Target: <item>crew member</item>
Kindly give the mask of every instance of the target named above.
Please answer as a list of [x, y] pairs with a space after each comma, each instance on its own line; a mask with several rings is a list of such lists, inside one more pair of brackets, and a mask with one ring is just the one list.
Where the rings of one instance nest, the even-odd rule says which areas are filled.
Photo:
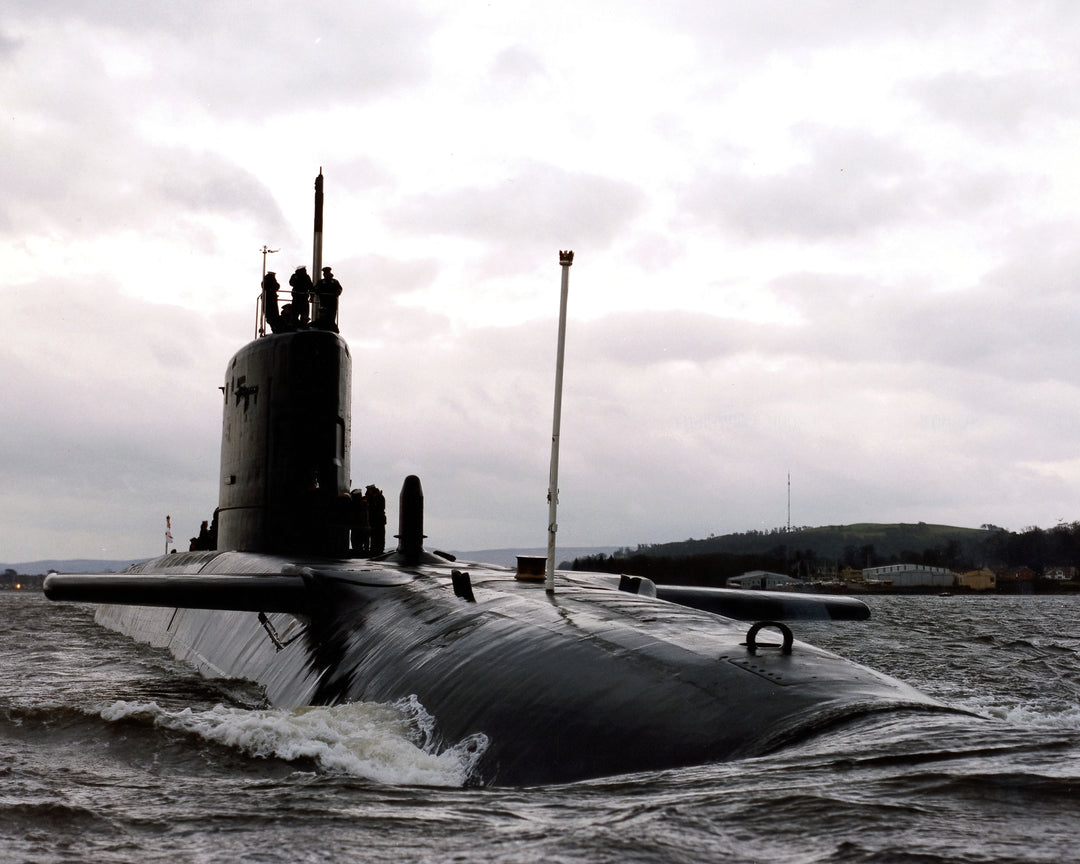
[[297, 330], [299, 325], [299, 321], [295, 312], [294, 312], [292, 303], [287, 303], [281, 307], [279, 325], [282, 332], [291, 332]]
[[354, 555], [361, 556], [367, 556], [370, 552], [370, 513], [367, 499], [358, 488], [351, 491], [352, 507], [351, 544]]
[[278, 292], [280, 287], [274, 271], [268, 271], [263, 278], [262, 285], [264, 301], [264, 312], [266, 320], [274, 334], [280, 331], [281, 325], [281, 320], [278, 305]]
[[338, 300], [343, 288], [333, 275], [330, 267], [322, 267], [322, 276], [314, 286], [314, 291], [318, 298], [318, 319], [314, 322], [314, 326], [319, 329], [339, 332], [337, 324]]
[[302, 328], [307, 326], [309, 322], [309, 296], [312, 290], [312, 282], [305, 266], [299, 266], [289, 280], [289, 284], [292, 288], [292, 311], [298, 322], [298, 326]]
[[370, 554], [374, 556], [383, 554], [385, 547], [386, 511], [385, 498], [382, 491], [373, 485], [368, 485], [365, 491], [365, 497], [367, 501], [368, 519], [370, 534]]

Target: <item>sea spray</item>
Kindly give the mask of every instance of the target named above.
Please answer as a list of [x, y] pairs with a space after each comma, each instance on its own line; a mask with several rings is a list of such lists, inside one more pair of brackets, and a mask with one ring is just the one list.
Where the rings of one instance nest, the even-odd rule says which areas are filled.
[[[0, 678], [0, 859], [45, 864], [174, 864], [178, 861], [225, 862], [365, 861], [369, 864], [437, 864], [453, 860], [484, 864], [705, 861], [828, 864], [892, 861], [1055, 864], [1076, 859], [1080, 740], [1080, 597], [871, 596], [872, 622], [801, 622], [796, 635], [938, 693], [958, 695], [961, 706], [997, 718], [945, 736], [923, 714], [845, 726], [767, 757], [547, 787], [474, 789], [458, 787], [452, 773], [435, 772], [443, 787], [408, 785], [412, 763], [398, 764], [391, 784], [322, 769], [313, 759], [285, 762], [154, 726], [155, 718], [184, 725], [151, 706], [152, 702], [178, 717], [185, 706], [209, 722], [216, 702], [234, 706], [235, 683], [206, 682], [177, 662], [94, 625], [92, 608], [76, 604], [47, 605], [42, 596], [0, 591], [0, 659], [8, 673]], [[405, 736], [438, 740], [407, 720]], [[244, 706], [261, 710], [255, 692], [241, 687]], [[102, 719], [103, 705], [119, 719], [118, 723]], [[339, 705], [329, 715], [364, 709]]]
[[185, 709], [170, 711], [153, 702], [118, 701], [102, 708], [99, 715], [108, 722], [135, 721], [190, 735], [231, 748], [253, 757], [312, 761], [322, 773], [363, 778], [394, 785], [465, 786], [488, 744], [487, 736], [478, 732], [448, 747], [438, 748], [435, 721], [414, 696], [394, 703], [354, 703], [286, 709], [249, 709], [217, 705], [205, 710]]

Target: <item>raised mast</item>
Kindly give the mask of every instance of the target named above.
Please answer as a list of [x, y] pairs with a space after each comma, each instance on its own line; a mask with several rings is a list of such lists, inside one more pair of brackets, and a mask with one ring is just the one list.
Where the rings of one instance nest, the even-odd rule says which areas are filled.
[[556, 546], [558, 487], [558, 468], [565, 339], [566, 315], [568, 292], [569, 269], [573, 262], [573, 251], [560, 251], [560, 265], [562, 269], [560, 308], [558, 334], [552, 440], [548, 495], [549, 512], [548, 521], [548, 534], [545, 583], [545, 590], [549, 593], [554, 593], [554, 577]]
[[[317, 282], [321, 276], [323, 221], [323, 175], [321, 165], [315, 183], [314, 217], [313, 236], [313, 263], [311, 277], [313, 282]], [[313, 306], [311, 320], [318, 320], [319, 314], [319, 299], [317, 293], [313, 298]]]

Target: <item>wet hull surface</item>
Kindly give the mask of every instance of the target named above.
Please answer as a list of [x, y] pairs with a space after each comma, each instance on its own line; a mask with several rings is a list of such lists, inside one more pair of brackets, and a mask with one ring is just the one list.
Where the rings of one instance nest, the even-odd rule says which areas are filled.
[[[762, 754], [853, 717], [888, 711], [949, 711], [944, 706], [896, 680], [796, 640], [789, 655], [781, 651], [780, 635], [767, 628], [758, 635], [755, 654], [746, 647], [749, 624], [614, 589], [604, 577], [565, 573], [554, 596], [537, 583], [516, 580], [510, 571], [473, 565], [422, 564], [412, 568], [362, 561], [283, 561], [272, 556], [237, 553], [204, 553], [149, 562], [141, 569], [148, 574], [164, 564], [191, 573], [285, 573], [303, 587], [312, 602], [304, 613], [275, 612], [262, 617], [256, 612], [107, 605], [98, 610], [98, 623], [169, 650], [209, 675], [250, 679], [263, 687], [271, 704], [281, 707], [361, 701], [390, 702], [415, 696], [435, 720], [438, 735], [447, 745], [463, 742], [482, 751], [475, 780], [487, 784], [538, 784], [705, 763]], [[452, 571], [468, 572], [468, 598], [454, 592]]]

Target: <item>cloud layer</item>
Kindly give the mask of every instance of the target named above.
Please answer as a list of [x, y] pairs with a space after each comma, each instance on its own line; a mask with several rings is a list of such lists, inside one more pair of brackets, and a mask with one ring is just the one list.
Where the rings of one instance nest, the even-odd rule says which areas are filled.
[[425, 3], [159, 5], [14, 2], [0, 24], [4, 150], [0, 231], [5, 297], [1, 319], [0, 560], [157, 554], [168, 512], [180, 547], [215, 507], [221, 378], [229, 356], [251, 336], [264, 244], [271, 269], [287, 272], [310, 257], [311, 181], [321, 165], [327, 177], [325, 257], [345, 286], [340, 319], [354, 358], [353, 485], [381, 484], [392, 502], [406, 473], [423, 477], [431, 545], [453, 549], [544, 544], [560, 249], [574, 248], [561, 461], [560, 544], [629, 545], [785, 524], [789, 473], [795, 524], [896, 521], [1045, 526], [1080, 518], [1080, 468], [1072, 433], [1079, 394], [1074, 380], [1079, 171], [1076, 167], [1079, 12], [1064, 4], [811, 2], [610, 4], [583, 2], [514, 10], [466, 0], [450, 10]]

